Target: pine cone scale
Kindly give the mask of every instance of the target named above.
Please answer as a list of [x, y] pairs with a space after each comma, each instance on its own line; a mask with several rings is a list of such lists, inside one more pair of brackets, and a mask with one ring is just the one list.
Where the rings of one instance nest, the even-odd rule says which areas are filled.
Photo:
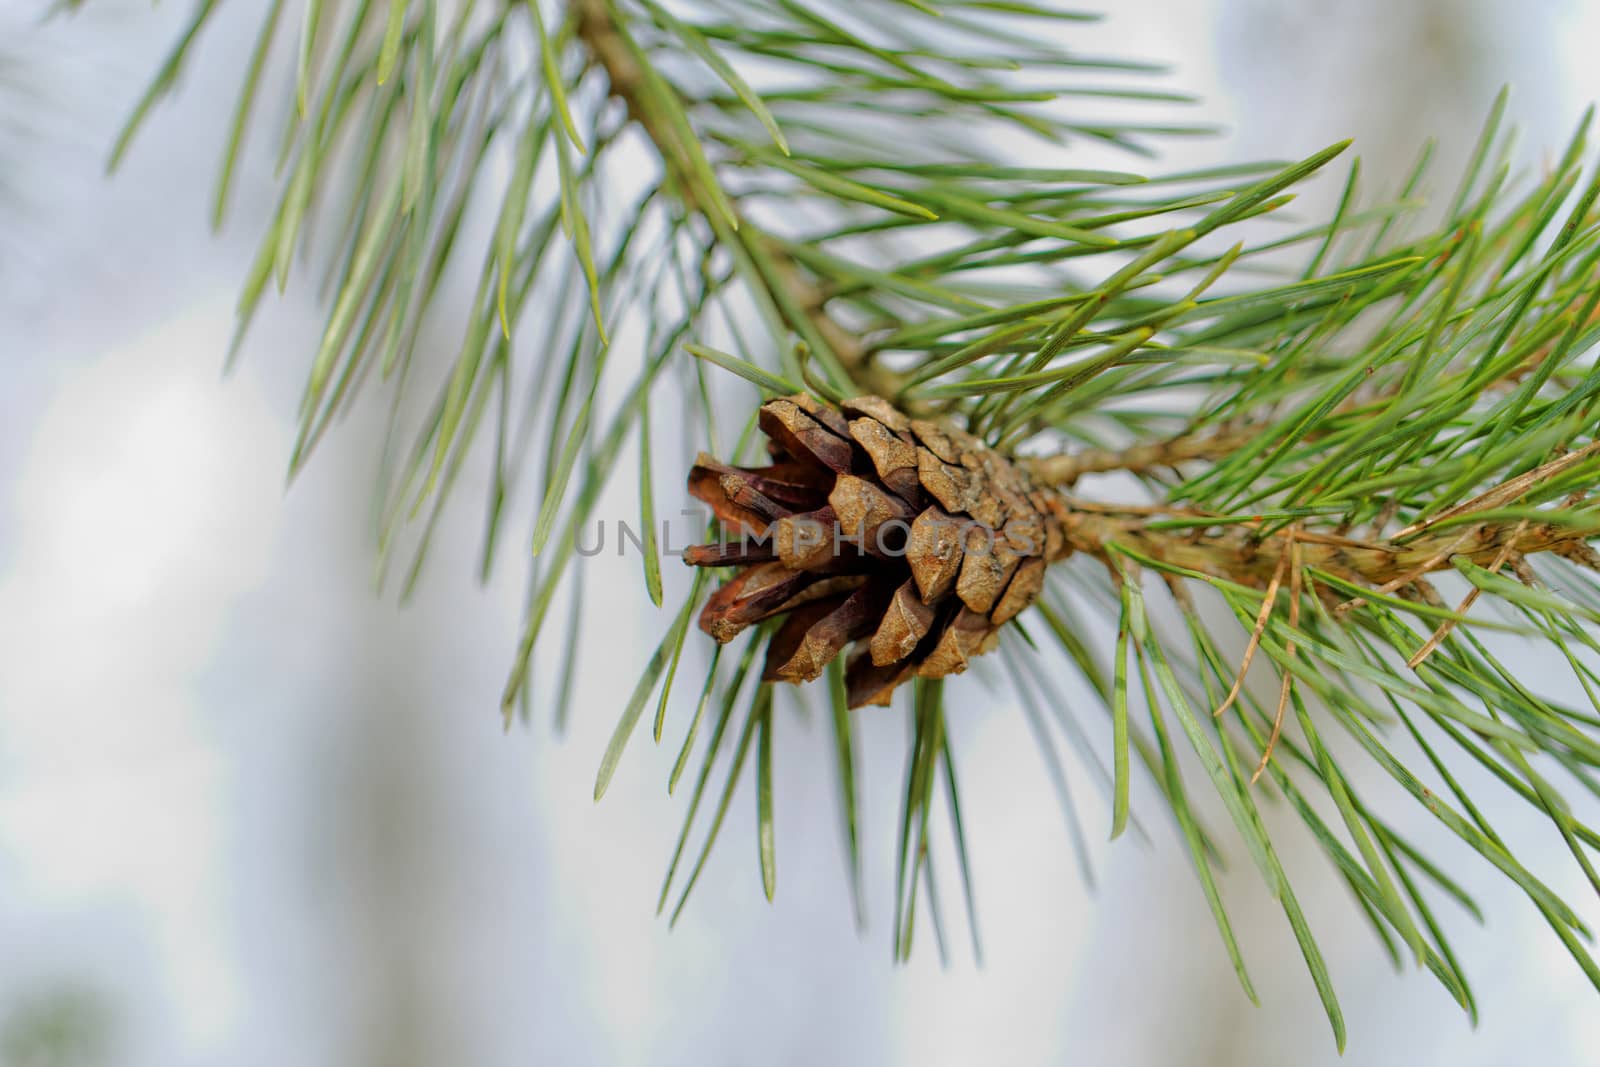
[[956, 595], [966, 607], [977, 613], [986, 615], [995, 604], [1022, 560], [1003, 536], [996, 536], [990, 528], [975, 524], [967, 532], [965, 551], [955, 586]]
[[932, 603], [947, 593], [953, 586], [961, 568], [968, 522], [933, 508], [928, 508], [913, 521], [907, 555], [913, 577], [924, 602]]
[[935, 609], [923, 601], [917, 591], [914, 580], [908, 580], [897, 588], [869, 645], [872, 663], [876, 666], [887, 666], [906, 659], [931, 629], [935, 616]]
[[852, 421], [849, 426], [851, 436], [865, 451], [883, 484], [913, 507], [920, 503], [922, 495], [918, 466], [918, 451], [914, 444], [875, 418], [861, 417]]
[[798, 683], [812, 680], [821, 674], [827, 664], [850, 643], [871, 633], [880, 621], [887, 599], [880, 584], [868, 583], [848, 595], [814, 602], [792, 612], [772, 640], [763, 676], [767, 680], [782, 680]]
[[763, 406], [758, 421], [760, 428], [774, 444], [796, 459], [808, 460], [837, 472], [848, 472], [855, 458], [848, 439], [848, 428], [841, 424], [834, 428], [827, 427], [793, 401], [778, 400]]

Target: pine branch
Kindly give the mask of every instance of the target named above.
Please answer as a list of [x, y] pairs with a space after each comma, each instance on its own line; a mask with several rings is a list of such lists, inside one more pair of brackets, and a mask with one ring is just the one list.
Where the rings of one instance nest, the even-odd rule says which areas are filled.
[[[1233, 525], [1218, 536], [1178, 536], [1148, 529], [1154, 515], [1112, 517], [1069, 506], [1067, 541], [1076, 550], [1107, 559], [1110, 552], [1141, 551], [1153, 561], [1262, 589], [1295, 543], [1303, 544], [1307, 563], [1354, 583], [1394, 589], [1414, 582], [1460, 558], [1482, 565], [1498, 558], [1520, 560], [1532, 553], [1583, 544], [1593, 527], [1554, 524], [1483, 524], [1462, 534], [1418, 539], [1403, 545], [1283, 532], [1265, 537]], [[689, 150], [653, 104], [647, 91], [646, 62], [616, 25], [610, 0], [578, 0], [574, 5], [578, 36], [607, 75], [610, 88], [649, 135], [690, 205], [705, 215], [707, 204], [726, 202], [725, 193], [700, 187]], [[1084, 474], [1120, 470], [1137, 473], [1196, 460], [1215, 459], [1232, 452], [1261, 432], [1256, 428], [1231, 428], [1140, 445], [1118, 452], [1103, 449], [1075, 450], [1029, 462], [1028, 473], [1040, 484], [1071, 484]], [[824, 295], [806, 280], [782, 254], [765, 249], [776, 271], [766, 277], [778, 306], [800, 309], [827, 340], [859, 392], [888, 392], [882, 375], [871, 375], [863, 364], [864, 345], [827, 315]], [[1508, 504], [1538, 480], [1535, 474], [1494, 491]], [[736, 213], [728, 217], [742, 230], [741, 243], [762, 242], [765, 238]], [[1550, 349], [1507, 373], [1512, 381], [1526, 375]], [[1460, 505], [1460, 514], [1485, 509], [1492, 501], [1487, 497]], [[1566, 468], [1593, 452], [1587, 448], [1558, 463]], [[658, 92], [666, 85], [651, 71]], [[1547, 465], [1547, 477], [1560, 472], [1554, 465]]]
[[826, 313], [826, 295], [798, 271], [794, 263], [729, 203], [714, 174], [698, 164], [698, 146], [684, 143], [685, 123], [674, 124], [669, 116], [682, 105], [613, 16], [614, 9], [609, 0], [573, 0], [571, 7], [579, 39], [606, 75], [610, 93], [625, 103], [629, 114], [645, 130], [687, 206], [698, 213], [724, 242], [737, 242], [756, 265], [768, 299], [798, 335], [819, 337], [855, 392], [899, 392], [898, 378], [873, 364], [861, 342]]
[[[1600, 413], [1600, 178], [1584, 172], [1588, 117], [1556, 164], [1531, 177], [1513, 173], [1502, 98], [1436, 222], [1427, 213], [1428, 153], [1395, 196], [1370, 200], [1352, 163], [1334, 216], [1310, 225], [1281, 221], [1296, 188], [1332, 166], [1345, 144], [1296, 160], [1163, 175], [1073, 168], [1061, 153], [1086, 140], [1144, 156], [1203, 125], [1096, 117], [1100, 100], [1165, 110], [1188, 103], [1139, 62], [1082, 55], [1063, 45], [1080, 15], [1026, 2], [803, 4], [787, 0], [717, 0], [680, 9], [652, 0], [459, 6], [445, 19], [429, 0], [330, 11], [274, 0], [242, 94], [218, 192], [223, 205], [280, 22], [302, 8], [281, 196], [241, 299], [241, 336], [272, 280], [282, 286], [314, 228], [335, 298], [309, 372], [296, 470], [362, 393], [387, 387], [393, 412], [380, 513], [383, 568], [418, 518], [408, 589], [475, 442], [492, 438], [493, 485], [481, 569], [487, 575], [518, 489], [535, 496], [528, 611], [504, 705], [528, 710], [547, 621], [563, 595], [582, 610], [580, 539], [631, 435], [640, 432], [640, 517], [662, 501], [647, 413], [654, 403], [679, 407], [702, 455], [689, 484], [729, 528], [781, 535], [773, 545], [703, 545], [689, 560], [731, 576], [700, 612], [706, 630], [735, 644], [689, 685], [690, 621], [711, 583], [700, 570], [622, 713], [595, 789], [604, 792], [652, 698], [657, 738], [684, 699], [690, 704], [674, 784], [712, 721], [662, 907], [725, 741], [734, 751], [707, 839], [672, 915], [682, 912], [747, 762], [756, 767], [762, 886], [775, 878], [774, 683], [827, 675], [851, 872], [860, 871], [848, 704], [910, 690], [912, 725], [898, 847], [894, 952], [909, 952], [921, 898], [944, 944], [929, 831], [935, 792], [945, 792], [968, 908], [972, 885], [945, 714], [967, 698], [955, 673], [997, 641], [1009, 643], [1006, 678], [1033, 714], [1036, 691], [1091, 767], [1107, 761], [1113, 835], [1136, 822], [1135, 766], [1174, 818], [1244, 991], [1253, 990], [1213, 869], [1228, 845], [1192, 780], [1197, 770], [1294, 931], [1339, 1043], [1344, 1021], [1320, 951], [1257, 809], [1264, 789], [1287, 799], [1392, 954], [1405, 950], [1473, 1014], [1478, 1007], [1429, 896], [1477, 908], [1458, 883], [1397, 830], [1342, 762], [1350, 748], [1526, 894], [1597, 987], [1600, 973], [1573, 908], [1523, 865], [1457, 771], [1468, 760], [1549, 819], [1591, 883], [1597, 834], [1572, 798], [1600, 792], [1600, 557], [1594, 549]], [[447, 311], [434, 305], [473, 232], [465, 222], [499, 160], [510, 174], [478, 263], [459, 350], [438, 360], [418, 339]], [[797, 533], [800, 518], [858, 538], [938, 512], [962, 531], [943, 541], [926, 521], [911, 563], [884, 550], [813, 555]], [[1553, 648], [1590, 706], [1566, 707], [1495, 657], [1486, 632]], [[1056, 692], [1068, 671], [1101, 696], [1110, 739], [1096, 741]], [[174, 80], [216, 5], [203, 2], [117, 150]], [[724, 404], [707, 377], [713, 367], [739, 374], [768, 400], [757, 420]], [[659, 604], [672, 584], [648, 539], [642, 593]], [[1119, 620], [1109, 660], [1077, 607]], [[778, 458], [766, 468], [743, 467], [758, 424]], [[555, 717], [564, 722], [579, 628], [572, 626]], [[1265, 702], [1246, 681], [1251, 663], [1278, 675]], [[642, 141], [660, 165], [650, 174], [619, 149]], [[1027, 155], [997, 146], [996, 131], [1030, 138]], [[1392, 748], [1397, 737], [1427, 764], [1413, 769]]]

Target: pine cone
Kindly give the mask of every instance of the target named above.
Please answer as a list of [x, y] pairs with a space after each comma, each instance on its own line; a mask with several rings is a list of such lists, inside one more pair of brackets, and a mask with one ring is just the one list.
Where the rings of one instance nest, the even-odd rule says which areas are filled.
[[699, 617], [700, 627], [723, 644], [762, 619], [787, 616], [770, 640], [763, 678], [798, 683], [816, 678], [833, 658], [854, 642], [846, 670], [848, 705], [887, 704], [895, 687], [914, 675], [935, 678], [963, 671], [970, 658], [994, 647], [1000, 627], [1030, 605], [1042, 587], [1046, 565], [1067, 555], [1065, 502], [1056, 491], [1034, 487], [1023, 470], [964, 431], [908, 418], [880, 397], [858, 397], [834, 411], [803, 394], [769, 401], [759, 411], [759, 426], [768, 437], [772, 463], [758, 469], [731, 467], [701, 453], [689, 477], [690, 493], [710, 506], [725, 528], [721, 542], [689, 548], [684, 557], [691, 566], [734, 566], [738, 572], [712, 595]]

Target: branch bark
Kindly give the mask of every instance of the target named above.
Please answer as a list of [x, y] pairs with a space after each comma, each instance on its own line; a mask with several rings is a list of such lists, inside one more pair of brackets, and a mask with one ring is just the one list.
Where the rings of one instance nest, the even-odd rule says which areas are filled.
[[1260, 432], [1258, 428], [1228, 428], [1199, 433], [1183, 434], [1165, 440], [1131, 446], [1124, 449], [1083, 449], [1031, 460], [1026, 465], [1032, 478], [1040, 485], [1070, 487], [1085, 475], [1118, 471], [1141, 474], [1165, 467], [1175, 467], [1182, 463], [1222, 457], [1245, 444]]
[[1190, 570], [1256, 588], [1266, 588], [1292, 544], [1298, 542], [1302, 565], [1317, 568], [1368, 589], [1399, 588], [1436, 571], [1451, 569], [1458, 557], [1488, 568], [1498, 559], [1518, 559], [1549, 550], [1574, 559], [1592, 532], [1552, 523], [1486, 522], [1434, 531], [1408, 540], [1364, 540], [1299, 530], [1292, 535], [1284, 529], [1263, 537], [1253, 527], [1233, 525], [1187, 534], [1151, 527], [1150, 515], [1106, 513], [1069, 504], [1062, 520], [1067, 542], [1077, 551], [1108, 560], [1114, 548], [1127, 549], [1168, 566]]

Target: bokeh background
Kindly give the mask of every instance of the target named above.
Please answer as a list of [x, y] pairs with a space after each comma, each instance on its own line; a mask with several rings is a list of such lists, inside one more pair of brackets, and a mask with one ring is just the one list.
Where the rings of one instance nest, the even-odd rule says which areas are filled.
[[[359, 413], [290, 488], [284, 481], [299, 386], [322, 312], [306, 275], [259, 322], [238, 370], [221, 375], [236, 290], [269, 204], [270, 160], [248, 158], [228, 231], [211, 234], [206, 209], [239, 75], [262, 4], [230, 3], [115, 180], [102, 173], [114, 133], [187, 15], [186, 5], [100, 0], [74, 16], [41, 19], [44, 3], [0, 2], [0, 1064], [81, 1065], [972, 1064], [1315, 1064], [1337, 1060], [1311, 984], [1281, 916], [1245, 872], [1227, 885], [1263, 1006], [1241, 997], [1183, 853], [1157, 818], [1150, 843], [1099, 844], [1106, 816], [1092, 788], [1078, 789], [1094, 883], [1086, 883], [1032, 740], [1016, 711], [975, 688], [973, 712], [956, 722], [986, 957], [980, 969], [958, 935], [945, 969], [927, 941], [907, 967], [890, 964], [888, 917], [904, 726], [895, 713], [861, 721], [869, 924], [863, 937], [851, 922], [824, 723], [786, 717], [778, 746], [778, 899], [766, 904], [756, 875], [752, 796], [743, 789], [682, 922], [670, 933], [653, 906], [683, 808], [662, 789], [672, 754], [637, 742], [603, 805], [590, 803], [594, 770], [620, 703], [664, 622], [639, 593], [635, 560], [601, 560], [590, 594], [613, 608], [585, 645], [577, 712], [564, 738], [536, 708], [532, 725], [502, 732], [497, 699], [517, 636], [521, 591], [514, 558], [487, 588], [472, 579], [480, 514], [456, 508], [412, 604], [374, 595], [368, 510], [381, 421]], [[1443, 167], [1465, 155], [1497, 86], [1508, 81], [1528, 167], [1557, 151], [1600, 84], [1600, 9], [1584, 0], [1346, 0], [1125, 0], [1084, 37], [1087, 50], [1170, 60], [1227, 134], [1173, 146], [1170, 167], [1301, 154], [1353, 134], [1373, 189], [1407, 169], [1426, 134], [1438, 136]], [[1476, 1031], [1428, 975], [1392, 972], [1353, 907], [1294, 833], [1278, 837], [1327, 952], [1359, 1064], [1593, 1064], [1600, 1055], [1600, 1000], [1527, 903], [1488, 870], [1445, 848], [1491, 915], [1486, 929], [1455, 913], [1451, 930], [1486, 1013]], [[1600, 911], [1532, 813], [1490, 799], [1489, 813], [1594, 921]]]

